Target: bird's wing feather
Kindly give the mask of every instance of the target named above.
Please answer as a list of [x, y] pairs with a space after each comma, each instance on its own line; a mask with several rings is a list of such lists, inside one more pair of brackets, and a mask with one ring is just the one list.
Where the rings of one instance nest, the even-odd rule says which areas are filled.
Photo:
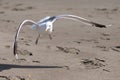
[[67, 14], [69, 15], [60, 15], [56, 16], [56, 19], [61, 19], [62, 18], [74, 20], [78, 20], [84, 23], [85, 24], [91, 25], [94, 26], [101, 28], [105, 28], [106, 26], [107, 25], [100, 24], [89, 20], [82, 17], [80, 17], [75, 15], [71, 15]]
[[44, 22], [50, 18], [50, 16], [46, 16], [46, 17], [40, 20], [39, 23], [43, 23]]
[[24, 20], [20, 25], [17, 30], [17, 32], [16, 32], [14, 41], [13, 46], [13, 52], [17, 59], [17, 39], [19, 35], [21, 28], [25, 25], [29, 25], [36, 24], [37, 26], [37, 23], [31, 20]]

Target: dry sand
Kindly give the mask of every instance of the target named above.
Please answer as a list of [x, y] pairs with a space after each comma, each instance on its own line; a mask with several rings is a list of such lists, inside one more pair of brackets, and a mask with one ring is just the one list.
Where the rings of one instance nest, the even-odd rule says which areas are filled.
[[[119, 38], [120, 30], [120, 0], [0, 0], [0, 46], [0, 80], [120, 80], [120, 36]], [[37, 21], [41, 19], [46, 16], [58, 15], [60, 14], [72, 14], [76, 15], [104, 24], [112, 24], [112, 26], [107, 28], [97, 28], [90, 26], [85, 25], [81, 23], [70, 21], [72, 20], [59, 20], [55, 22], [54, 27], [55, 31], [53, 33], [53, 40], [49, 40], [48, 35], [44, 32], [42, 37], [39, 41], [38, 45], [33, 44], [37, 35], [37, 31], [32, 30], [27, 26], [22, 30], [19, 39], [19, 47], [20, 51], [23, 51], [24, 55], [19, 55], [20, 59], [19, 61], [16, 61], [12, 51], [14, 37], [16, 30], [21, 22], [26, 19], [31, 19]], [[28, 54], [31, 53], [31, 55]]]

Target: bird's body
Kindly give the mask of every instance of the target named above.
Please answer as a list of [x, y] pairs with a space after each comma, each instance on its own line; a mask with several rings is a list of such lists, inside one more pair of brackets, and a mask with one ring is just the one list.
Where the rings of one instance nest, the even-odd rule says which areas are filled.
[[[68, 19], [78, 21], [84, 22], [82, 23], [97, 27], [101, 28], [105, 28], [106, 26], [107, 25], [100, 24], [89, 20], [78, 16], [66, 14], [65, 15], [51, 16], [52, 17], [48, 16], [46, 17], [37, 22], [35, 22], [31, 20], [26, 20], [21, 23], [16, 33], [14, 43], [14, 54], [16, 57], [17, 53], [17, 39], [20, 31], [23, 26], [23, 25], [27, 24], [28, 25], [33, 25], [31, 27], [32, 29], [36, 29], [40, 32], [41, 31], [48, 31], [50, 39], [52, 39], [51, 33], [53, 32], [53, 24], [56, 20], [61, 19]], [[39, 34], [36, 40], [36, 44], [37, 44], [40, 36], [40, 34]]]

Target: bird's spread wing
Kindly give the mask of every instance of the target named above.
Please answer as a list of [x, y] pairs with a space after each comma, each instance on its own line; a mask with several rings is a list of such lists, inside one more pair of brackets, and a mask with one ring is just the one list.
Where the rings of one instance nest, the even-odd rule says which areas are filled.
[[[45, 25], [47, 21], [49, 21], [50, 16], [48, 16], [42, 19], [37, 22], [36, 22], [39, 27], [42, 27], [43, 27], [44, 23]], [[32, 29], [36, 29], [36, 27], [37, 29], [36, 24], [33, 24], [31, 27]], [[41, 25], [42, 25], [43, 26], [41, 26]], [[45, 27], [45, 26], [44, 25], [44, 27]]]
[[14, 41], [13, 46], [13, 52], [16, 58], [17, 59], [18, 59], [17, 52], [17, 39], [19, 35], [21, 28], [25, 25], [29, 25], [36, 24], [37, 26], [37, 23], [31, 20], [24, 20], [20, 25], [17, 30], [17, 32], [16, 32]]
[[46, 16], [46, 17], [40, 20], [39, 23], [43, 23], [47, 21], [50, 17], [51, 16]]
[[94, 26], [101, 28], [106, 28], [108, 26], [106, 25], [100, 24], [89, 20], [82, 17], [80, 17], [75, 15], [71, 15], [67, 14], [69, 15], [60, 15], [56, 16], [56, 19], [65, 18], [65, 19], [78, 20], [84, 23], [85, 24], [91, 25]]

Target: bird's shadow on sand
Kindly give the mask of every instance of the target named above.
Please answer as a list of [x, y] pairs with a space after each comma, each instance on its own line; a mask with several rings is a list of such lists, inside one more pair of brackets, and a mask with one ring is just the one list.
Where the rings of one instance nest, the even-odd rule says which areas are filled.
[[29, 68], [33, 69], [38, 68], [47, 68], [45, 69], [52, 68], [63, 68], [65, 66], [40, 66], [28, 65], [22, 65], [10, 64], [0, 64], [0, 72], [4, 70], [8, 70], [14, 68]]

